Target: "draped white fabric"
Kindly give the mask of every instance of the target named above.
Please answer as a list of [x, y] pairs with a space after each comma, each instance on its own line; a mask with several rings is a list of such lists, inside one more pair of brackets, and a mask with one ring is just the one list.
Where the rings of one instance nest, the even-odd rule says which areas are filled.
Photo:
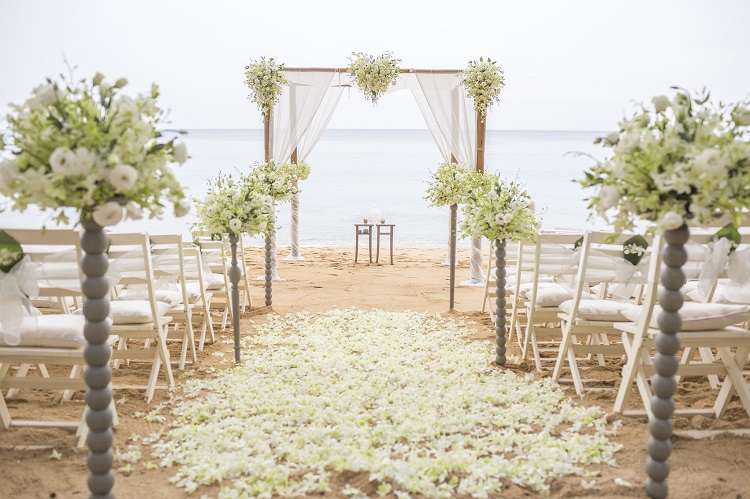
[[[323, 134], [341, 97], [344, 88], [333, 81], [337, 73], [332, 71], [326, 72], [317, 71], [313, 72], [284, 72], [289, 85], [284, 87], [278, 103], [273, 108], [271, 136], [271, 157], [278, 165], [291, 161], [292, 155], [296, 148], [298, 162], [305, 161]], [[288, 259], [300, 260], [298, 231], [299, 217], [299, 201], [296, 195], [292, 202], [291, 227], [290, 231], [292, 249]], [[274, 277], [278, 277], [274, 267]]]
[[[439, 74], [428, 72], [417, 72], [416, 77], [419, 89], [411, 88], [427, 125], [446, 162], [451, 160], [451, 155], [460, 163], [476, 167], [476, 123], [472, 101], [467, 97], [457, 75], [453, 74]], [[482, 238], [473, 238], [472, 243], [470, 270], [470, 279], [459, 284], [463, 286], [479, 286], [485, 283], [482, 260]]]
[[475, 167], [476, 121], [474, 117], [473, 105], [470, 99], [466, 96], [465, 91], [457, 75], [453, 74], [439, 74], [427, 72], [417, 72], [416, 77], [418, 88], [412, 88], [412, 92], [428, 127], [445, 160], [450, 161], [451, 154], [461, 163]]

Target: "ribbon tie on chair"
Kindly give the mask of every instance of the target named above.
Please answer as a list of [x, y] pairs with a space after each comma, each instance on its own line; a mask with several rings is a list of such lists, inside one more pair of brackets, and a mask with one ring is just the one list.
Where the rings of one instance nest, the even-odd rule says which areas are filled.
[[37, 295], [39, 291], [35, 270], [36, 266], [31, 261], [28, 256], [24, 256], [8, 273], [0, 272], [0, 330], [4, 335], [4, 342], [9, 345], [14, 346], [19, 344], [22, 326], [35, 326], [28, 321], [35, 321], [35, 310], [28, 297]]

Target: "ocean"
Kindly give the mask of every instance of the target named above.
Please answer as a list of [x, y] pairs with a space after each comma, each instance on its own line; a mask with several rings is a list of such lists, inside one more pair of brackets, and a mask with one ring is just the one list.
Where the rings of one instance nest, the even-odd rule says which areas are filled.
[[[302, 246], [351, 246], [354, 242], [354, 225], [375, 208], [385, 216], [386, 222], [395, 224], [394, 237], [396, 247], [442, 246], [448, 243], [449, 209], [429, 207], [424, 198], [428, 180], [442, 159], [428, 130], [404, 130], [332, 129], [326, 131], [306, 162], [312, 167], [309, 179], [300, 183], [300, 242]], [[601, 158], [605, 151], [591, 142], [604, 132], [576, 131], [509, 131], [487, 130], [485, 170], [510, 178], [517, 177], [526, 187], [540, 212], [544, 229], [603, 227], [603, 220], [589, 221], [584, 199], [589, 194], [575, 182], [593, 162], [592, 158], [567, 153], [580, 152]], [[263, 135], [260, 129], [195, 129], [184, 137], [191, 159], [175, 172], [189, 195], [202, 199], [207, 189], [206, 181], [218, 172], [246, 171], [255, 162], [263, 159]], [[190, 227], [198, 219], [192, 214], [179, 219], [167, 215], [163, 220], [126, 221], [117, 226], [116, 231], [148, 231], [152, 233], [189, 233]], [[0, 213], [0, 227], [31, 227], [44, 225], [48, 215], [29, 208], [24, 214], [7, 211]], [[290, 207], [289, 203], [279, 206], [279, 228], [277, 238], [279, 246], [289, 245]], [[262, 245], [261, 237], [250, 240], [251, 245]], [[55, 226], [47, 220], [47, 228]]]

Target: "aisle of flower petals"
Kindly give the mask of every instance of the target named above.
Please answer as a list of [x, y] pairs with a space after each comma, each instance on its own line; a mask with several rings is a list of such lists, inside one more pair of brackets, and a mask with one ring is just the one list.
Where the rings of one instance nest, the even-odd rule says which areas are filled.
[[[470, 330], [460, 322], [435, 315], [408, 312], [400, 313], [348, 310], [272, 317], [245, 341], [243, 364], [209, 379], [191, 380], [171, 408], [173, 426], [152, 443], [152, 454], [161, 465], [176, 467], [175, 484], [190, 491], [201, 485], [222, 483], [220, 497], [269, 497], [276, 494], [289, 496], [331, 491], [334, 472], [368, 472], [378, 494], [394, 493], [401, 498], [417, 493], [434, 498], [468, 493], [480, 498], [512, 482], [545, 495], [552, 477], [573, 474], [588, 476], [593, 472], [586, 465], [597, 463], [615, 464], [614, 454], [620, 447], [612, 438], [617, 428], [608, 425], [600, 409], [575, 406], [552, 381], [531, 381], [490, 364], [491, 357], [487, 342], [467, 340]], [[361, 497], [362, 492], [349, 485], [340, 493]]]

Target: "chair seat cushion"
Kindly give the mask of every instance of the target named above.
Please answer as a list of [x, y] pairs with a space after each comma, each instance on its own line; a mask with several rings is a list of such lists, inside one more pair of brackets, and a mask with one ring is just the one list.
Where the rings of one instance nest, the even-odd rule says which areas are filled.
[[[114, 325], [135, 324], [143, 324], [153, 322], [154, 318], [152, 314], [151, 305], [149, 301], [145, 300], [124, 300], [122, 301], [113, 301], [110, 305], [110, 314]], [[164, 316], [171, 307], [168, 303], [157, 301], [156, 304], [157, 313], [159, 317]]]
[[34, 297], [30, 298], [31, 303], [34, 307], [41, 308], [59, 310], [63, 309], [61, 306], [63, 302], [69, 307], [74, 307], [75, 302], [72, 296], [58, 297], [46, 296], [44, 297]]
[[[517, 280], [517, 275], [508, 275], [506, 278], [506, 289], [510, 290], [514, 290]], [[525, 272], [521, 274], [521, 285], [527, 284], [533, 282], [533, 274], [529, 272]], [[539, 283], [547, 283], [554, 282], [552, 278], [548, 276], [539, 276]], [[494, 275], [493, 278], [494, 281]]]
[[[539, 283], [535, 299], [535, 305], [542, 307], [556, 307], [565, 301], [573, 298], [573, 292], [574, 291], [555, 283]], [[582, 298], [590, 300], [591, 296], [589, 293], [583, 293]], [[526, 293], [527, 299], [531, 299], [532, 290], [530, 288]]]
[[714, 297], [714, 302], [724, 304], [750, 304], [750, 291], [747, 287], [733, 286], [724, 286], [718, 285]]
[[[183, 301], [181, 292], [174, 290], [167, 290], [161, 289], [154, 291], [155, 297], [158, 302], [163, 302], [169, 304], [171, 307], [182, 304]], [[117, 298], [117, 302], [122, 300], [126, 301], [139, 300], [144, 301], [148, 299], [148, 292], [144, 290], [142, 291], [127, 291], [121, 294]]]
[[186, 286], [188, 301], [191, 305], [199, 302], [201, 298], [201, 290], [200, 283], [196, 281], [197, 282], [190, 282], [186, 283]]
[[[636, 307], [636, 305], [629, 303], [610, 300], [598, 299], [586, 299], [580, 301], [577, 313], [578, 317], [585, 320], [594, 321], [604, 321], [613, 322], [630, 320], [622, 313], [626, 309]], [[574, 300], [570, 299], [560, 304], [559, 307], [562, 311], [568, 314], [572, 314]]]
[[5, 334], [0, 330], [0, 346], [27, 346], [57, 348], [80, 348], [87, 343], [83, 332], [85, 319], [82, 315], [66, 314], [59, 315], [45, 315], [25, 318], [20, 329], [20, 345], [8, 345], [5, 340]]
[[204, 285], [206, 286], [205, 290], [216, 290], [224, 288], [225, 284], [223, 274], [218, 274], [213, 273], [209, 274], [204, 274]]
[[[685, 302], [680, 310], [680, 315], [682, 319], [682, 326], [681, 331], [695, 331], [716, 330], [743, 322], [750, 318], [750, 306], [742, 305], [707, 303]], [[641, 312], [641, 307], [638, 306], [623, 310], [623, 314], [629, 321], [638, 322]], [[657, 317], [662, 310], [659, 305], [655, 305], [649, 327], [658, 328]]]

